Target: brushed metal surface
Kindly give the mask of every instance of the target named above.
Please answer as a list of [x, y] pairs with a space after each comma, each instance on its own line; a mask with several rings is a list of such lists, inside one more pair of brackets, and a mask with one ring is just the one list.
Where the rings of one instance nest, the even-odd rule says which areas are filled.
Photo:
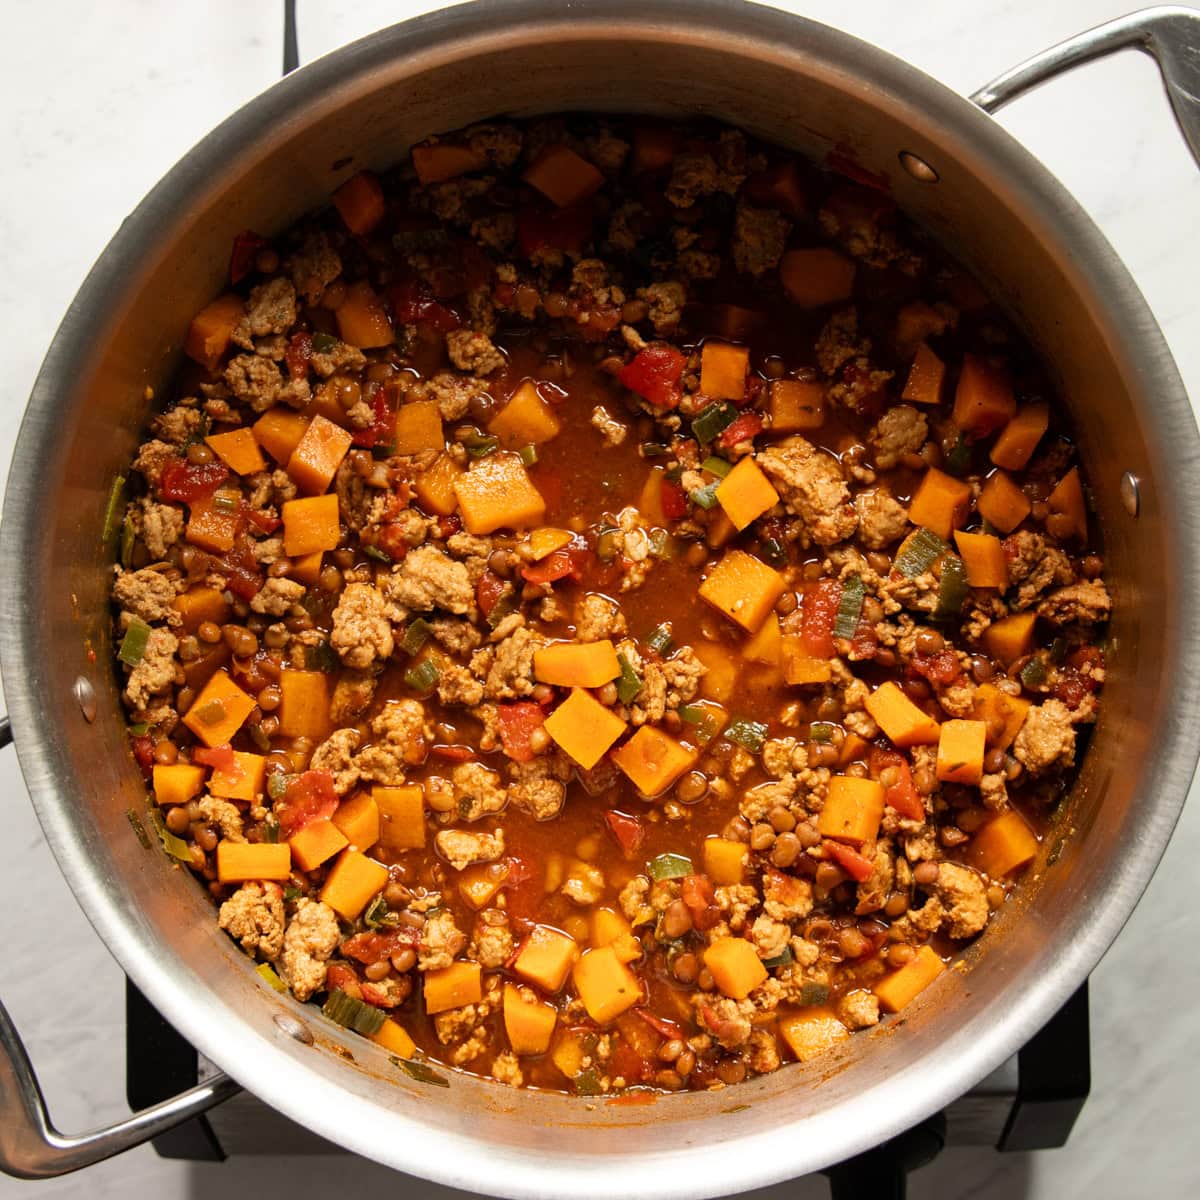
[[[911, 67], [842, 33], [765, 8], [716, 0], [513, 2], [454, 7], [381, 32], [295, 72], [220, 126], [176, 166], [127, 221], [81, 287], [46, 358], [21, 429], [0, 528], [0, 552], [19, 567], [0, 578], [0, 659], [22, 768], [49, 842], [82, 907], [125, 969], [161, 1013], [206, 1056], [280, 1112], [352, 1151], [452, 1186], [518, 1197], [698, 1197], [747, 1190], [808, 1172], [870, 1146], [945, 1105], [997, 1067], [1067, 999], [1117, 934], [1153, 872], [1185, 797], [1197, 754], [1200, 506], [1194, 488], [1200, 444], [1180, 380], [1149, 311], [1109, 245], [1062, 187], [983, 112]], [[902, 1020], [850, 1041], [836, 1057], [778, 1072], [729, 1091], [665, 1097], [646, 1107], [514, 1091], [456, 1074], [445, 1091], [400, 1076], [381, 1051], [268, 990], [214, 920], [204, 892], [131, 835], [124, 810], [143, 801], [144, 785], [127, 752], [109, 652], [106, 597], [110, 566], [99, 536], [110, 481], [128, 461], [150, 409], [143, 390], [168, 385], [189, 316], [220, 287], [230, 239], [239, 229], [281, 230], [356, 169], [393, 163], [420, 137], [501, 112], [530, 113], [566, 108], [711, 114], [817, 157], [839, 144], [889, 180], [899, 204], [958, 252], [985, 279], [1053, 366], [1076, 418], [1114, 587], [1113, 645], [1103, 715], [1063, 821], [1073, 835], [1049, 841], [1020, 898]], [[1141, 480], [1141, 516], [1135, 526], [1119, 500], [1118, 480], [1127, 469]], [[312, 1047], [296, 1042], [272, 1018], [283, 1011], [306, 1017], [317, 1036]], [[98, 697], [96, 721], [83, 721], [71, 686], [82, 675]], [[941, 182], [922, 184], [899, 164], [901, 150], [928, 162]]]

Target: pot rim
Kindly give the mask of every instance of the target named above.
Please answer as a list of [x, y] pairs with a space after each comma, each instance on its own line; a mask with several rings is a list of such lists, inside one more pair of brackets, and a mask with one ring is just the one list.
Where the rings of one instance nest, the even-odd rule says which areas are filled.
[[[662, 1197], [695, 1197], [759, 1188], [856, 1154], [943, 1107], [1009, 1057], [1071, 995], [1117, 936], [1153, 873], [1181, 810], [1200, 747], [1200, 729], [1187, 728], [1185, 717], [1200, 697], [1200, 607], [1187, 604], [1200, 586], [1200, 501], [1182, 487], [1161, 507], [1179, 555], [1179, 585], [1167, 601], [1181, 648], [1163, 684], [1180, 698], [1177, 718], [1159, 736], [1159, 762], [1147, 766], [1147, 813], [1140, 840], [1114, 874], [1114, 886], [1093, 903], [1087, 936], [1063, 946], [1053, 971], [1033, 977], [975, 1037], [968, 1053], [943, 1054], [936, 1073], [927, 1069], [918, 1098], [904, 1091], [912, 1073], [902, 1072], [831, 1114], [811, 1118], [825, 1149], [814, 1157], [809, 1137], [789, 1158], [787, 1130], [770, 1127], [741, 1141], [734, 1156], [727, 1146], [687, 1145], [678, 1151], [603, 1159], [603, 1171], [582, 1170], [579, 1154], [490, 1148], [486, 1157], [469, 1137], [408, 1121], [420, 1138], [382, 1140], [377, 1105], [342, 1091], [338, 1105], [305, 1105], [314, 1072], [249, 1028], [214, 1023], [186, 985], [177, 957], [130, 925], [90, 862], [82, 821], [58, 786], [30, 646], [38, 614], [24, 597], [25, 573], [9, 570], [0, 579], [0, 657], [20, 764], [37, 813], [60, 868], [89, 920], [137, 986], [192, 1044], [278, 1111], [355, 1152], [449, 1186], [518, 1196], [616, 1197], [635, 1187]], [[936, 111], [946, 130], [1010, 183], [1017, 197], [1051, 213], [1070, 237], [1078, 272], [1156, 406], [1144, 416], [1161, 463], [1161, 479], [1186, 481], [1200, 463], [1200, 439], [1185, 391], [1160, 331], [1130, 275], [1096, 226], [1048, 170], [978, 107], [901, 59], [841, 31], [792, 14], [731, 0], [660, 0], [650, 12], [637, 0], [576, 0], [561, 9], [538, 0], [483, 0], [410, 19], [340, 48], [276, 83], [221, 123], [178, 162], [126, 220], [93, 267], [63, 319], [34, 385], [17, 440], [0, 529], [0, 551], [9, 563], [33, 562], [45, 548], [38, 518], [38, 464], [50, 459], [61, 436], [52, 419], [55, 402], [84, 354], [104, 299], [169, 226], [195, 182], [227, 169], [300, 108], [332, 101], [353, 82], [429, 55], [463, 57], [517, 38], [613, 39], [623, 30], [679, 37], [718, 35], [729, 42], [787, 54], [799, 47], [836, 70], [885, 86], [902, 102]], [[390, 1132], [406, 1118], [390, 1113]]]

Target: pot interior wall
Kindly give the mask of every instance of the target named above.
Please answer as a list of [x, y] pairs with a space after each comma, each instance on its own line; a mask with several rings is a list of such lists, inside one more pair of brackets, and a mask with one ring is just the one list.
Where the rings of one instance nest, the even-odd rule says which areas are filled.
[[[655, 20], [586, 13], [569, 24], [479, 32], [469, 19], [448, 14], [346, 53], [273, 91], [252, 123], [231, 122], [188, 169], [153, 197], [118, 240], [116, 260], [102, 260], [65, 325], [46, 372], [71, 364], [71, 384], [30, 416], [22, 447], [41, 447], [38, 536], [29, 541], [24, 612], [9, 609], [4, 682], [13, 691], [12, 662], [38, 663], [27, 682], [44, 709], [44, 755], [21, 754], [48, 833], [71, 879], [126, 967], [210, 1057], [293, 1116], [369, 1155], [445, 1179], [512, 1192], [504, 1167], [536, 1148], [548, 1172], [592, 1154], [609, 1158], [605, 1177], [574, 1189], [578, 1195], [616, 1193], [623, 1163], [638, 1162], [641, 1183], [665, 1195], [735, 1190], [729, 1171], [699, 1179], [694, 1166], [737, 1139], [743, 1164], [770, 1147], [776, 1162], [746, 1169], [755, 1183], [812, 1167], [896, 1130], [980, 1076], [1053, 1010], [1091, 963], [1080, 956], [1094, 898], [1128, 889], [1119, 854], [1139, 829], [1139, 769], [1164, 723], [1175, 669], [1166, 654], [1175, 620], [1169, 514], [1160, 506], [1154, 440], [1127, 347], [1144, 330], [1111, 328], [1075, 247], [1061, 241], [1073, 214], [1060, 195], [1037, 216], [1038, 183], [1017, 184], [971, 143], [968, 116], [937, 114], [944, 95], [921, 76], [828, 32], [775, 15], [755, 15], [744, 37], [695, 18], [674, 27], [672, 6]], [[519, 1092], [455, 1076], [448, 1091], [415, 1084], [360, 1038], [339, 1037], [311, 1011], [268, 992], [217, 926], [202, 890], [132, 835], [125, 811], [142, 807], [145, 787], [123, 748], [121, 709], [108, 663], [107, 600], [110, 561], [99, 534], [110, 481], [125, 468], [150, 409], [143, 390], [168, 388], [189, 316], [221, 287], [231, 238], [238, 230], [280, 231], [356, 169], [394, 164], [416, 139], [501, 112], [532, 113], [572, 108], [713, 115], [819, 157], [838, 144], [890, 179], [900, 204], [955, 248], [1000, 295], [1056, 369], [1078, 425], [1118, 603], [1104, 715], [1070, 808], [1071, 839], [1043, 847], [1059, 861], [1004, 911], [959, 972], [949, 973], [903, 1020], [852, 1040], [839, 1055], [722, 1092], [666, 1098], [642, 1107]], [[440, 1137], [487, 1144], [488, 1174], [456, 1161], [432, 1165], [413, 1124], [435, 1145]], [[1142, 476], [1143, 518], [1135, 524], [1116, 500], [1122, 470]], [[900, 149], [924, 155], [941, 174], [939, 184], [917, 184], [896, 163]], [[271, 1019], [285, 1009], [307, 1020], [318, 1040], [311, 1048], [288, 1039]], [[96, 722], [83, 722], [70, 694], [76, 676], [92, 680], [100, 700]], [[5, 518], [32, 520], [33, 497], [10, 495]], [[31, 700], [14, 707], [19, 743], [27, 739]]]

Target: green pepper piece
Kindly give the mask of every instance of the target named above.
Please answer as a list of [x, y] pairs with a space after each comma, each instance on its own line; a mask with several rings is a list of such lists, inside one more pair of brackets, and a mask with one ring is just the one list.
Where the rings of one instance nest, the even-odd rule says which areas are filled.
[[960, 557], [948, 552], [941, 561], [941, 574], [939, 582], [937, 604], [934, 615], [935, 619], [947, 619], [958, 615], [961, 611], [969, 590], [965, 567]]
[[713, 455], [706, 458], [701, 465], [701, 469], [722, 479], [726, 477], [733, 468], [733, 464], [721, 457]]
[[1028, 689], [1034, 690], [1044, 685], [1047, 680], [1047, 673], [1045, 663], [1041, 657], [1035, 656], [1028, 661], [1022, 668], [1019, 674], [1022, 685]]
[[649, 875], [657, 881], [684, 877], [694, 873], [692, 860], [687, 856], [671, 853], [664, 853], [651, 860], [647, 866]]
[[321, 354], [326, 354], [332, 351], [338, 343], [338, 338], [328, 333], [318, 332], [313, 334], [312, 341], [312, 348], [314, 352]]
[[370, 557], [386, 564], [391, 564], [393, 561], [390, 555], [377, 546], [363, 543], [363, 547], [364, 553]]
[[735, 420], [738, 413], [737, 407], [727, 401], [722, 401], [706, 406], [692, 418], [692, 433], [701, 445], [707, 445], [712, 441]]
[[132, 566], [133, 551], [136, 539], [136, 533], [132, 513], [127, 513], [122, 524], [122, 529], [120, 545], [120, 561], [123, 568], [128, 569]]
[[815, 722], [810, 725], [809, 736], [811, 741], [819, 743], [828, 743], [832, 741], [834, 725], [824, 722]]
[[413, 1059], [404, 1059], [394, 1056], [389, 1056], [390, 1061], [416, 1081], [435, 1086], [449, 1088], [450, 1084], [448, 1079], [434, 1070], [427, 1064], [421, 1061]]
[[773, 969], [779, 967], [790, 965], [793, 961], [794, 957], [790, 947], [785, 947], [783, 951], [778, 955], [763, 961], [763, 966], [768, 969]]
[[662, 443], [650, 442], [644, 442], [639, 447], [639, 453], [642, 458], [654, 458], [665, 457], [670, 454], [670, 449], [668, 445]]
[[191, 850], [188, 843], [171, 832], [166, 826], [161, 813], [157, 808], [152, 808], [149, 814], [151, 823], [154, 827], [164, 850], [168, 855], [183, 863], [191, 865], [192, 860]]
[[330, 991], [322, 1010], [325, 1016], [338, 1024], [368, 1036], [377, 1032], [384, 1024], [385, 1016], [379, 1009], [360, 1000], [355, 999], [340, 989], [335, 988]]
[[124, 488], [127, 480], [125, 475], [118, 475], [114, 480], [107, 498], [102, 527], [102, 543], [107, 546], [115, 532], [117, 524], [117, 515], [121, 507]]
[[596, 549], [597, 557], [602, 561], [608, 562], [613, 560], [617, 553], [617, 535], [621, 532], [617, 527], [606, 526], [599, 530], [597, 537]]
[[696, 489], [688, 494], [691, 501], [706, 510], [712, 510], [718, 503], [716, 492], [719, 483], [713, 482]]
[[530, 467], [536, 464], [539, 460], [539, 454], [536, 446], [532, 444], [523, 447], [517, 452], [524, 467]]
[[275, 991], [282, 994], [288, 991], [287, 987], [278, 976], [269, 963], [260, 963], [256, 968], [256, 973]]
[[494, 436], [485, 434], [473, 429], [458, 439], [472, 458], [482, 458], [494, 452], [499, 447], [499, 439]]
[[928, 571], [939, 557], [947, 551], [948, 546], [937, 534], [923, 526], [907, 538], [902, 544], [893, 564], [894, 569], [907, 578], [914, 578]]
[[860, 620], [865, 594], [865, 586], [859, 576], [851, 575], [843, 581], [840, 601], [834, 624], [833, 632], [835, 637], [849, 639], [854, 638]]
[[149, 625], [140, 618], [134, 617], [127, 628], [118, 652], [118, 658], [127, 665], [134, 667], [140, 662], [144, 655], [151, 631]]
[[951, 450], [945, 457], [943, 467], [946, 473], [956, 477], [960, 477], [968, 472], [971, 464], [972, 447], [963, 434], [960, 433], [957, 441]]
[[620, 668], [620, 675], [616, 683], [618, 698], [622, 704], [629, 705], [641, 691], [643, 686], [642, 678], [633, 667], [625, 653], [618, 653], [617, 657]]
[[646, 639], [646, 648], [662, 657], [665, 657], [673, 645], [673, 639], [672, 628], [669, 622], [664, 622], [653, 629]]
[[409, 624], [400, 643], [401, 650], [411, 656], [415, 655], [425, 644], [433, 632], [431, 624], [423, 618], [418, 617]]
[[337, 653], [327, 639], [320, 642], [306, 647], [305, 661], [307, 670], [328, 673], [336, 671], [340, 666], [340, 660]]
[[761, 752], [768, 730], [768, 725], [745, 718], [734, 718], [726, 728], [724, 732], [726, 739], [735, 742], [754, 754]]
[[415, 691], [419, 693], [426, 693], [432, 690], [440, 676], [440, 671], [436, 664], [427, 659], [408, 670], [403, 677], [406, 684]]

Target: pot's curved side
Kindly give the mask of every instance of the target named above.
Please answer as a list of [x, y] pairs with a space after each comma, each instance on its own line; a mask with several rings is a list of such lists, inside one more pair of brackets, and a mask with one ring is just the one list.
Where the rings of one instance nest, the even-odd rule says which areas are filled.
[[[1061, 187], [987, 117], [919, 72], [846, 35], [772, 10], [713, 0], [575, 2], [569, 7], [521, 0], [452, 8], [379, 33], [300, 70], [229, 119], [180, 162], [128, 220], [89, 275], [48, 352], [20, 432], [0, 534], [9, 569], [0, 580], [0, 658], [23, 770], [48, 839], [83, 908], [130, 976], [183, 1035], [244, 1085], [295, 1120], [358, 1153], [448, 1185], [512, 1196], [615, 1197], [636, 1190], [669, 1198], [739, 1192], [815, 1169], [868, 1147], [949, 1102], [1015, 1050], [1081, 982], [1130, 914], [1170, 835], [1195, 764], [1198, 732], [1185, 724], [1200, 697], [1200, 616], [1187, 601], [1200, 590], [1200, 506], [1186, 485], [1200, 464], [1200, 443], [1183, 388], [1150, 313], [1110, 247]], [[1077, 420], [1117, 589], [1116, 647], [1102, 722], [1069, 811], [1076, 833], [1056, 855], [1060, 860], [965, 958], [967, 973], [949, 972], [903, 1022], [851, 1040], [842, 1055], [721, 1092], [664, 1098], [645, 1108], [510, 1091], [462, 1076], [435, 1090], [398, 1075], [378, 1049], [328, 1026], [311, 1010], [267, 991], [214, 921], [201, 889], [183, 886], [166, 858], [140, 850], [124, 811], [141, 803], [143, 786], [129, 759], [107, 654], [107, 552], [98, 535], [110, 480], [128, 461], [149, 406], [142, 389], [167, 384], [189, 316], [219, 287], [230, 237], [242, 228], [281, 229], [355, 169], [397, 160], [415, 139], [501, 110], [544, 111], [565, 107], [712, 113], [813, 154], [840, 143], [889, 178], [901, 204], [953, 245], [994, 284], [1060, 373]], [[1117, 478], [1127, 469], [1142, 477], [1142, 515], [1135, 524], [1117, 501]], [[922, 185], [897, 167], [897, 151], [911, 150], [936, 166], [942, 182]], [[80, 717], [70, 690], [79, 676], [92, 680], [101, 701], [94, 724]], [[294, 1040], [284, 1017], [309, 1024], [316, 1044]]]

